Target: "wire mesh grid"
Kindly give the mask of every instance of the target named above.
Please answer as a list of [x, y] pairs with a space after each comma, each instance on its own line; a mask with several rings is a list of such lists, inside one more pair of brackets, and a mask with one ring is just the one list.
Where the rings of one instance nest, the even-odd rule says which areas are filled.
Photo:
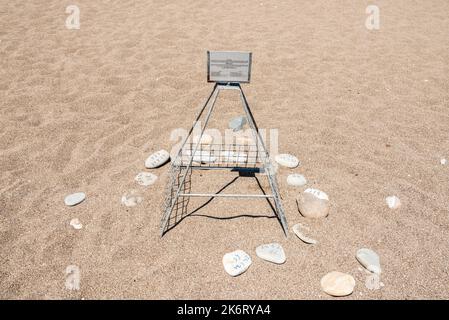
[[[169, 215], [166, 225], [162, 231], [165, 232], [184, 218], [188, 213], [188, 209], [189, 197], [181, 196], [176, 198], [176, 194], [185, 175], [185, 179], [180, 190], [180, 193], [190, 193], [191, 189], [191, 184], [192, 168], [188, 168], [180, 166], [172, 162], [169, 172], [169, 179], [165, 193], [165, 199], [163, 207], [164, 213], [161, 222], [163, 222], [166, 216]], [[173, 209], [170, 215], [170, 210], [173, 205]]]
[[230, 168], [236, 167], [247, 168], [253, 168], [260, 167], [264, 155], [256, 144], [240, 144], [234, 143], [228, 144], [224, 143], [220, 144], [206, 144], [186, 143], [179, 153], [179, 159], [178, 164], [181, 166], [188, 166], [193, 155], [192, 166], [197, 167], [207, 167]]

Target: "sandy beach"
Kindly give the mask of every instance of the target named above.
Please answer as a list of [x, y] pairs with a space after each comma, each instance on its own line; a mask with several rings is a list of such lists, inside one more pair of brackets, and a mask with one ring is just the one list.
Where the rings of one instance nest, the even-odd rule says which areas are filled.
[[[445, 299], [449, 299], [449, 166], [439, 162], [449, 158], [449, 2], [442, 0], [418, 1], [333, 1], [263, 0], [246, 2], [134, 0], [20, 1], [1, 1], [0, 7], [0, 299]], [[302, 164], [296, 169], [280, 168], [277, 177], [290, 231], [287, 239], [266, 201], [216, 199], [184, 220], [160, 239], [159, 230], [169, 165], [153, 170], [145, 169], [144, 160], [155, 151], [171, 148], [170, 133], [177, 128], [188, 129], [214, 85], [206, 82], [206, 50], [240, 50], [253, 52], [251, 83], [242, 85], [260, 129], [279, 129], [279, 152], [295, 155]], [[295, 201], [304, 188], [317, 188], [329, 194], [331, 208], [327, 219], [302, 218]], [[354, 292], [345, 298], [334, 298], [321, 291], [320, 279], [333, 269], [350, 274], [357, 280]], [[383, 288], [371, 291], [364, 285], [368, 275], [355, 258], [358, 248], [372, 248], [381, 258]], [[233, 278], [223, 270], [223, 254], [240, 248], [251, 255], [253, 263], [244, 274]], [[231, 93], [221, 96], [211, 127], [225, 126], [231, 118], [242, 113], [238, 97]], [[272, 241], [282, 244], [288, 260], [281, 266], [258, 259], [255, 247]], [[237, 175], [233, 172], [196, 177], [198, 188], [214, 192]], [[365, 8], [372, 3], [380, 7], [380, 30], [367, 30]], [[306, 224], [318, 245], [308, 245], [295, 237], [290, 228], [297, 223]], [[77, 265], [80, 271], [80, 290], [66, 290], [66, 266]], [[66, 28], [66, 7], [75, 3], [80, 9], [80, 30]], [[254, 181], [239, 178], [227, 192], [260, 192]], [[158, 175], [157, 183], [144, 189], [133, 178], [142, 170]], [[137, 190], [144, 200], [135, 207], [124, 207], [119, 199], [130, 190]], [[64, 204], [65, 195], [81, 191], [87, 194], [86, 200], [73, 208]], [[285, 180], [290, 173], [300, 173], [309, 180], [305, 187], [290, 187]], [[386, 196], [397, 195], [403, 206], [393, 211], [385, 203]], [[69, 223], [76, 217], [84, 226], [76, 231]], [[241, 215], [257, 215], [261, 217], [235, 217]]]

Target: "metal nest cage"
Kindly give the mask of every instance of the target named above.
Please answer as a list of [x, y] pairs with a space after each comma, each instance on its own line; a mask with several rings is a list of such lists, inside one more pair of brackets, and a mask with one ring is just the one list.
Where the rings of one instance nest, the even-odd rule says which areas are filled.
[[[240, 84], [236, 83], [230, 83], [224, 84], [216, 83], [212, 92], [197, 116], [195, 121], [177, 154], [171, 163], [163, 208], [163, 215], [161, 220], [160, 235], [162, 236], [189, 215], [188, 206], [191, 197], [204, 197], [213, 198], [217, 197], [238, 198], [266, 198], [274, 210], [286, 237], [288, 228], [282, 205], [275, 173], [263, 140], [260, 134]], [[213, 110], [218, 95], [221, 90], [238, 90], [241, 100], [252, 135], [252, 139], [228, 143], [205, 144], [200, 142]], [[254, 194], [198, 193], [191, 193], [193, 170], [224, 170], [237, 171], [241, 173], [264, 173], [267, 177], [271, 190], [271, 194]], [[191, 142], [192, 132], [207, 108], [208, 109], [198, 142]], [[270, 200], [274, 201], [273, 205]]]

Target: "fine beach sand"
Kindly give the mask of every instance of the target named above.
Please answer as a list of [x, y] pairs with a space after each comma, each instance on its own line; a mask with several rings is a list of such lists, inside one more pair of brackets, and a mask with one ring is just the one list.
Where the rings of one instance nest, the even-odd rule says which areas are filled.
[[[443, 0], [345, 1], [247, 1], [237, 4], [227, 1], [76, 0], [81, 12], [81, 30], [67, 30], [65, 9], [73, 1], [13, 0], [0, 2], [0, 299], [188, 298], [205, 299], [333, 299], [320, 289], [320, 278], [334, 270], [352, 274], [357, 281], [353, 294], [343, 299], [449, 299], [448, 273], [449, 241], [449, 165], [440, 165], [440, 158], [449, 158], [449, 3]], [[160, 238], [159, 226], [169, 165], [150, 171], [159, 176], [156, 184], [145, 189], [136, 184], [133, 177], [144, 168], [144, 160], [154, 151], [171, 148], [170, 133], [176, 128], [188, 128], [213, 85], [206, 82], [206, 50], [245, 50], [253, 52], [252, 83], [243, 87], [260, 129], [279, 129], [279, 152], [295, 154], [302, 163], [297, 169], [280, 168], [277, 175], [290, 232], [286, 239], [277, 220], [266, 217], [256, 218], [214, 219], [203, 216], [230, 217], [240, 215], [273, 215], [266, 201], [216, 199]], [[301, 217], [294, 202], [302, 188], [289, 187], [285, 181], [289, 173], [301, 173], [308, 179], [308, 185], [328, 193], [332, 205], [327, 219], [311, 220]], [[367, 275], [355, 258], [356, 251], [365, 246], [379, 253], [383, 271], [380, 279], [386, 286], [372, 291], [364, 287]], [[223, 269], [222, 255], [239, 248], [250, 254], [254, 262], [245, 274], [232, 279]], [[258, 259], [254, 250], [259, 244], [279, 241], [288, 256], [285, 265], [275, 265]], [[229, 92], [217, 103], [217, 126], [242, 113], [237, 98]], [[373, 3], [380, 7], [380, 31], [370, 31], [365, 28], [366, 6]], [[79, 292], [65, 289], [66, 266], [77, 265], [82, 273]], [[215, 192], [236, 174], [220, 174], [202, 180], [201, 189]], [[290, 230], [296, 223], [306, 224], [319, 245], [305, 245]], [[138, 190], [145, 200], [131, 209], [120, 204], [121, 196], [132, 189]], [[239, 179], [228, 192], [260, 192], [254, 181]], [[65, 207], [64, 196], [79, 191], [87, 193], [86, 201], [75, 207]], [[397, 210], [388, 209], [384, 198], [393, 194], [400, 198], [403, 206]], [[77, 231], [68, 224], [73, 217], [83, 222], [83, 229]]]

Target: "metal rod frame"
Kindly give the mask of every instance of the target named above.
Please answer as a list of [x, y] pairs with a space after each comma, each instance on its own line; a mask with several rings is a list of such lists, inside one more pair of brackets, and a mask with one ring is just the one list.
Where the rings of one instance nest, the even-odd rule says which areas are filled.
[[212, 198], [219, 197], [223, 197], [244, 198], [274, 198], [274, 196], [273, 195], [255, 194], [225, 194], [213, 193], [209, 194], [205, 193], [189, 193], [185, 194], [183, 193], [178, 195], [181, 197], [208, 197]]
[[[286, 237], [288, 236], [288, 227], [281, 201], [275, 173], [263, 140], [261, 136], [249, 106], [247, 100], [239, 83], [216, 83], [211, 93], [205, 103], [199, 111], [193, 124], [182, 144], [180, 149], [175, 158], [172, 162], [170, 170], [178, 172], [176, 184], [172, 173], [168, 188], [169, 194], [167, 194], [161, 225], [160, 233], [161, 237], [167, 230], [167, 226], [170, 216], [178, 202], [179, 198], [200, 197], [208, 197], [213, 198], [217, 197], [234, 198], [262, 198], [274, 200], [276, 214], [280, 222]], [[236, 166], [212, 166], [204, 167], [193, 165], [194, 157], [201, 143], [194, 144], [194, 150], [190, 153], [187, 165], [183, 164], [181, 159], [182, 151], [198, 122], [208, 105], [209, 105], [204, 124], [201, 129], [199, 140], [200, 141], [207, 126], [216, 102], [218, 95], [221, 90], [235, 90], [239, 91], [240, 97], [253, 137], [257, 147], [257, 154], [262, 163], [262, 168], [240, 168], [244, 171], [252, 170], [254, 172], [263, 172], [267, 175], [272, 194], [262, 194], [258, 195], [252, 194], [230, 194], [208, 193], [189, 193], [181, 192], [182, 188], [185, 188], [186, 179], [193, 169], [204, 169], [208, 170], [229, 169], [233, 171], [238, 171], [240, 167]], [[176, 192], [173, 197], [173, 188], [177, 184]], [[184, 172], [180, 180], [179, 178], [183, 170]]]

